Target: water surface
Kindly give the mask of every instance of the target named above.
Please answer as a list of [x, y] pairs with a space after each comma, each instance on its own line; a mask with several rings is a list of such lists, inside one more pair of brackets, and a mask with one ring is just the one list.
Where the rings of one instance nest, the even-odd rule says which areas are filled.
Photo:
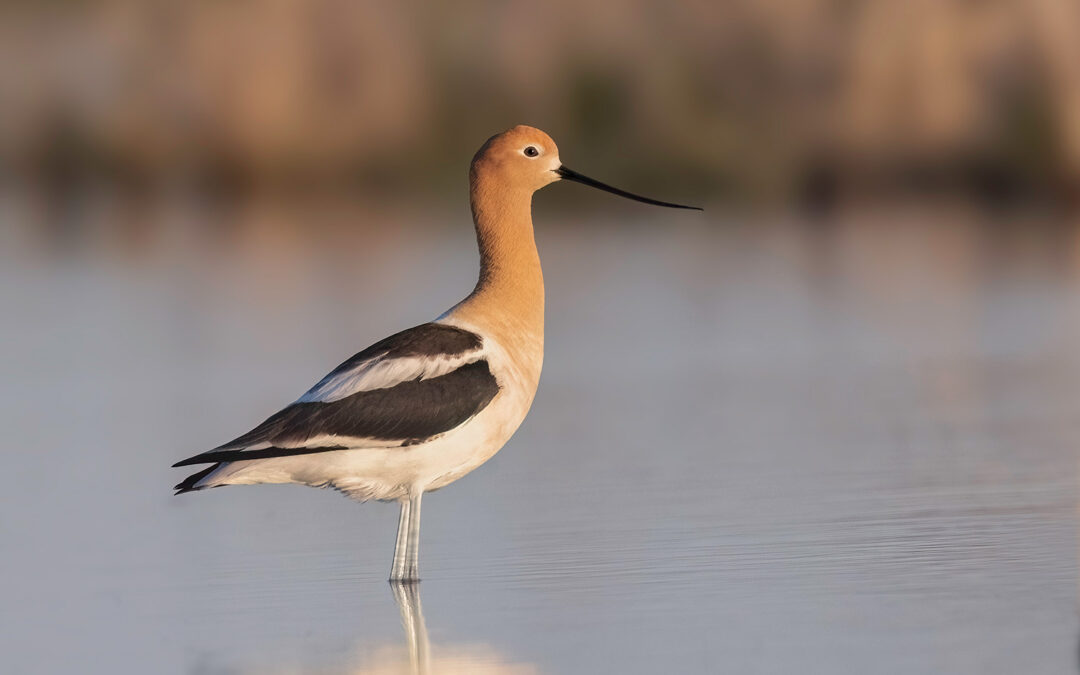
[[[547, 363], [532, 414], [508, 446], [483, 468], [425, 500], [420, 589], [432, 672], [1053, 673], [1077, 671], [1077, 441], [1080, 429], [1080, 230], [1044, 220], [1003, 225], [965, 214], [853, 216], [828, 224], [699, 216], [617, 207], [609, 220], [572, 220], [545, 212], [540, 198], [537, 219], [548, 288]], [[427, 219], [327, 209], [318, 228], [295, 213], [261, 205], [206, 219], [199, 210], [171, 209], [127, 216], [157, 222], [150, 235], [106, 214], [41, 234], [18, 209], [5, 209], [0, 270], [0, 420], [5, 432], [0, 548], [3, 560], [0, 653], [4, 672], [315, 673], [410, 672], [407, 632], [387, 578], [396, 526], [395, 505], [356, 505], [335, 493], [294, 486], [235, 487], [174, 498], [168, 488], [186, 475], [169, 464], [235, 436], [294, 398], [334, 365], [376, 339], [436, 316], [472, 287], [477, 259], [464, 208], [453, 225], [436, 227]]]

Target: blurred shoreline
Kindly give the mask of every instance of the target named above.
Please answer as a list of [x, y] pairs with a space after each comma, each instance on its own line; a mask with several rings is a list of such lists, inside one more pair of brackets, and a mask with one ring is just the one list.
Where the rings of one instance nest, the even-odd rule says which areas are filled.
[[614, 182], [749, 205], [823, 205], [877, 193], [960, 194], [979, 201], [1075, 203], [1080, 185], [1080, 6], [1051, 0], [868, 2], [799, 1], [711, 3], [595, 2], [510, 3], [486, 9], [474, 3], [425, 11], [403, 4], [317, 0], [304, 3], [23, 3], [0, 10], [0, 174], [61, 187], [103, 181], [135, 194], [183, 183], [207, 192], [356, 190], [410, 200], [420, 186], [444, 197], [459, 191], [467, 160], [487, 136], [520, 122], [540, 126], [555, 136], [569, 165]]

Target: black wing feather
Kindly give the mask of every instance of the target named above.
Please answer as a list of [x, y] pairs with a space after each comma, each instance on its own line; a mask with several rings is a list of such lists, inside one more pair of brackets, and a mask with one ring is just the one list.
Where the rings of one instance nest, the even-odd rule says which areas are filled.
[[[404, 381], [392, 387], [358, 392], [333, 402], [297, 402], [283, 409], [246, 434], [213, 450], [181, 461], [173, 466], [314, 453], [344, 449], [342, 445], [303, 446], [308, 439], [324, 435], [366, 438], [406, 445], [418, 443], [457, 427], [485, 408], [500, 390], [486, 359], [464, 365], [446, 374], [428, 379]], [[389, 355], [394, 358], [422, 355], [455, 355], [480, 347], [480, 336], [457, 328], [435, 324], [426, 324], [388, 338], [359, 353], [333, 371], [334, 375], [380, 355]], [[269, 442], [271, 447], [248, 450], [242, 448]]]

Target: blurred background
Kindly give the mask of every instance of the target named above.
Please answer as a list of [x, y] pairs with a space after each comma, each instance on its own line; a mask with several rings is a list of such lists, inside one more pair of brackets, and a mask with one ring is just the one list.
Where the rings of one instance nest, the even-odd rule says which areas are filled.
[[547, 362], [533, 413], [506, 449], [476, 473], [425, 501], [425, 602], [433, 672], [1061, 673], [1077, 671], [1077, 443], [1080, 419], [1080, 4], [1063, 0], [798, 0], [401, 3], [345, 0], [82, 2], [57, 0], [0, 5], [0, 412], [6, 467], [1, 494], [0, 669], [6, 672], [409, 672], [414, 667], [385, 578], [396, 510], [284, 485], [219, 490], [174, 499], [172, 462], [236, 436], [302, 392], [335, 364], [384, 335], [435, 317], [473, 288], [477, 264], [466, 193], [468, 160], [487, 137], [521, 122], [550, 132], [569, 167], [636, 193], [706, 207], [704, 215], [653, 209], [567, 184], [538, 193], [533, 213], [548, 286]]
[[141, 194], [179, 185], [213, 191], [249, 188], [387, 190], [409, 199], [417, 191], [457, 196], [465, 161], [484, 138], [518, 122], [550, 129], [572, 157], [613, 178], [679, 186], [678, 192], [740, 202], [790, 203], [795, 200], [911, 188], [968, 194], [977, 199], [1064, 198], [1080, 183], [1080, 7], [1056, 0], [912, 1], [798, 0], [710, 3], [593, 2], [460, 2], [433, 9], [405, 2], [274, 2], [8, 3], [4, 8], [0, 149], [6, 175], [58, 184], [105, 183]]

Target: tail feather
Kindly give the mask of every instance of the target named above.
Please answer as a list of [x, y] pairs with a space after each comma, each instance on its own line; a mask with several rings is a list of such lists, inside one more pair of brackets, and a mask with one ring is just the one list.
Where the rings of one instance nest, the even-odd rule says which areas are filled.
[[189, 476], [173, 488], [178, 491], [173, 496], [203, 489], [209, 486], [197, 486], [197, 483], [221, 466], [221, 463], [216, 463]]

